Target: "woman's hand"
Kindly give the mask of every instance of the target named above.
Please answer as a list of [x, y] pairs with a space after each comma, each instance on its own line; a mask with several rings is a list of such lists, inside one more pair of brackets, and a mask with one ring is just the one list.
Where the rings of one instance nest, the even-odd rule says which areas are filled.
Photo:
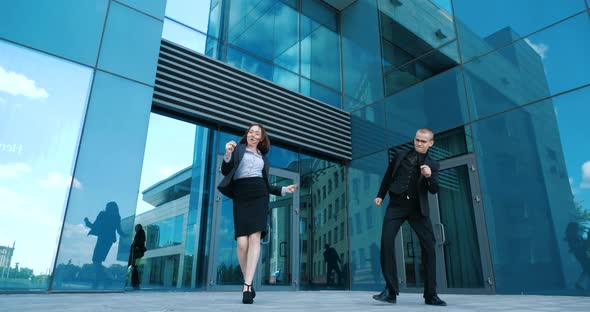
[[226, 155], [231, 156], [234, 150], [237, 145], [237, 144], [234, 140], [227, 142], [225, 146], [226, 154]]
[[290, 185], [285, 188], [285, 192], [288, 193], [293, 193], [296, 189], [298, 186], [297, 184], [293, 184], [291, 185]]

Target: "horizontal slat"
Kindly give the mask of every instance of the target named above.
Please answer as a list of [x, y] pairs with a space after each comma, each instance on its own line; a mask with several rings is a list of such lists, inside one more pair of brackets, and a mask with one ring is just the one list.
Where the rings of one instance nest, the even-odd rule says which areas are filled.
[[163, 39], [160, 52], [153, 103], [155, 107], [170, 111], [196, 121], [202, 121], [227, 126], [236, 130], [242, 130], [253, 122], [263, 123], [273, 141], [277, 141], [334, 158], [347, 160], [351, 160], [351, 136], [350, 115], [346, 112], [305, 96], [223, 63], [170, 42]]

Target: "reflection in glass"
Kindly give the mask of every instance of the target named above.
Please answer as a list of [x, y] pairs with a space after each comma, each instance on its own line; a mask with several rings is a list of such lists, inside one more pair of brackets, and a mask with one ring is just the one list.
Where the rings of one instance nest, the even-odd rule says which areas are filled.
[[[200, 235], [203, 230], [201, 226], [201, 217], [203, 206], [206, 201], [202, 196], [205, 185], [207, 149], [209, 130], [205, 128], [179, 120], [153, 113], [151, 113], [141, 179], [135, 222], [144, 226], [147, 239], [146, 246], [148, 250], [142, 260], [143, 266], [139, 268], [143, 288], [180, 287], [196, 287], [197, 280], [202, 278], [201, 273], [197, 271], [203, 260], [196, 256], [201, 248], [203, 248]], [[161, 269], [169, 273], [161, 273]], [[175, 276], [167, 276], [173, 272]], [[153, 270], [160, 272], [155, 274]]]
[[349, 285], [349, 278], [350, 262], [348, 258], [348, 241], [343, 235], [348, 232], [347, 227], [347, 220], [345, 192], [345, 179], [344, 170], [342, 166], [315, 158], [306, 158], [302, 163], [302, 167], [317, 168], [301, 177], [300, 201], [300, 240], [301, 266], [300, 277], [302, 289], [347, 289]]
[[350, 165], [348, 175], [349, 212], [348, 216], [350, 247], [350, 265], [352, 284], [352, 290], [375, 290], [383, 287], [384, 283], [381, 272], [380, 257], [380, 247], [381, 227], [384, 213], [388, 203], [388, 196], [379, 208], [373, 202], [388, 164], [388, 153], [384, 151], [366, 157], [353, 160]]
[[[582, 13], [574, 17], [524, 39], [477, 59], [465, 65], [466, 81], [470, 98], [472, 117], [476, 119], [482, 118], [566, 91], [590, 83], [590, 62], [578, 61], [586, 59], [590, 52], [590, 40], [583, 40], [579, 39], [590, 34], [590, 15]], [[496, 36], [512, 37], [516, 35], [511, 27], [495, 32]]]
[[456, 167], [439, 171], [439, 182], [438, 203], [441, 224], [445, 232], [443, 244], [444, 248], [444, 261], [446, 270], [447, 288], [483, 288], [484, 284], [482, 272], [482, 267], [478, 237], [474, 216], [474, 211], [468, 165]]
[[[436, 1], [424, 0], [396, 1], [378, 0], [381, 32], [381, 39], [383, 47], [384, 70], [397, 66], [417, 58], [456, 39], [450, 0], [440, 0]], [[458, 53], [454, 50], [453, 55]]]
[[582, 289], [576, 289], [576, 281], [584, 268], [578, 262], [568, 243], [566, 231], [568, 224], [573, 221], [588, 225], [588, 204], [589, 200], [587, 167], [589, 148], [584, 144], [586, 133], [580, 129], [580, 125], [585, 124], [588, 111], [587, 103], [590, 96], [590, 87], [569, 93], [489, 118], [473, 124], [473, 133], [478, 159], [480, 178], [489, 237], [496, 280], [497, 291], [503, 293], [523, 292], [528, 294], [560, 291], [571, 294], [589, 294], [589, 285], [581, 285]]
[[210, 7], [213, 2], [221, 2], [219, 1], [211, 1], [209, 0], [205, 1], [183, 0], [166, 0], [166, 7], [165, 16], [175, 20], [204, 33], [208, 33], [208, 26]]
[[351, 137], [352, 143], [352, 152], [353, 158], [361, 157], [381, 150], [386, 147], [387, 130], [385, 124], [385, 106], [383, 101], [375, 104], [362, 108], [351, 113], [351, 125], [352, 133]]
[[[0, 115], [3, 119], [0, 123], [0, 193], [2, 212], [0, 219], [0, 289], [36, 289], [43, 290], [48, 288], [61, 225], [65, 205], [70, 187], [81, 188], [83, 183], [71, 177], [92, 74], [90, 69], [5, 43], [0, 40]], [[65, 276], [55, 275], [54, 282], [60, 282]], [[81, 223], [78, 229], [86, 234], [87, 231]]]
[[404, 90], [388, 98], [386, 102], [387, 126], [390, 134], [388, 138], [390, 146], [397, 146], [413, 140], [417, 129], [427, 126], [432, 129], [435, 133], [458, 127], [464, 124], [468, 121], [467, 103], [466, 103], [463, 79], [460, 66], [431, 78], [420, 84]]
[[[554, 23], [584, 10], [584, 3], [580, 1], [528, 0], [513, 1], [509, 0], [487, 1], [453, 0], [457, 23], [457, 29], [460, 42], [463, 61], [467, 62], [473, 58], [506, 45]], [[582, 33], [571, 32], [570, 36], [577, 36]], [[542, 45], [537, 47], [544, 49]]]
[[384, 73], [385, 95], [387, 96], [420, 82], [456, 66], [459, 62], [457, 58], [457, 47], [456, 43], [452, 43], [439, 50], [433, 51], [408, 64], [399, 67], [391, 66], [392, 70], [388, 71], [384, 68]]
[[165, 19], [163, 29], [162, 38], [168, 40], [205, 55], [213, 57], [217, 57], [218, 41], [212, 38], [208, 38], [206, 35], [179, 24], [169, 19]]

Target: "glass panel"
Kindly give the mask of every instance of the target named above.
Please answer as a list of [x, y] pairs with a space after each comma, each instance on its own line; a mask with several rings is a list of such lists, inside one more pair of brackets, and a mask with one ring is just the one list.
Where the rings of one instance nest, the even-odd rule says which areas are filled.
[[227, 49], [227, 58], [226, 62], [230, 65], [248, 72], [264, 79], [270, 80], [272, 81], [274, 73], [273, 68], [271, 64], [249, 54], [233, 48], [229, 47]]
[[[232, 1], [230, 5], [229, 12], [228, 42], [259, 57], [272, 62], [278, 57], [282, 55], [299, 41], [298, 35], [299, 21], [299, 15], [297, 11], [286, 5], [281, 2], [269, 1], [257, 1], [250, 0], [246, 1]], [[288, 66], [282, 65], [288, 68], [292, 68], [292, 66]], [[296, 57], [293, 61], [297, 61]]]
[[579, 90], [489, 118], [473, 124], [473, 133], [478, 163], [481, 188], [495, 276], [496, 288], [499, 293], [530, 294], [589, 294], [590, 282], [587, 278], [588, 260], [583, 248], [588, 236], [584, 228], [589, 226], [590, 179], [588, 157], [590, 150], [586, 142], [587, 132], [579, 126], [586, 124], [589, 112], [590, 87]]
[[[429, 150], [429, 156], [438, 161], [474, 152], [471, 143], [471, 136], [468, 131], [469, 127], [459, 127], [454, 129], [440, 133], [436, 133], [434, 139], [434, 145]], [[414, 140], [412, 137], [409, 142], [396, 146], [395, 149], [390, 149], [390, 153], [394, 153], [398, 150], [414, 150]]]
[[273, 142], [271, 140], [271, 148], [269, 153], [267, 156], [270, 162], [270, 166], [276, 168], [282, 169], [286, 169], [295, 172], [299, 172], [299, 157], [298, 153], [290, 150], [273, 145], [272, 146]]
[[[340, 37], [337, 31], [337, 26], [338, 14], [327, 6], [316, 1], [304, 1], [303, 6], [301, 42], [301, 74], [306, 77], [328, 86], [333, 89], [341, 90], [340, 69]], [[330, 56], [325, 55], [330, 52]]]
[[[353, 160], [349, 166], [348, 185], [349, 228], [351, 257], [350, 265], [353, 290], [372, 290], [383, 289], [384, 281], [381, 274], [380, 257], [380, 243], [382, 219], [389, 200], [387, 196], [381, 207], [374, 206], [373, 200], [376, 196], [388, 163], [388, 153], [384, 151], [362, 158]], [[366, 222], [368, 212], [374, 222]]]
[[178, 282], [179, 255], [174, 255], [172, 256], [165, 256], [146, 259], [142, 259], [142, 263], [139, 269], [144, 272], [140, 282], [145, 285], [152, 285], [156, 288], [175, 288]]
[[385, 107], [384, 102], [380, 102], [360, 109], [351, 113], [351, 129], [352, 134], [351, 138], [352, 142], [352, 157], [357, 158], [386, 148], [387, 131], [385, 125]]
[[[196, 287], [195, 279], [202, 278], [197, 270], [203, 260], [196, 255], [203, 246], [201, 234], [206, 226], [202, 227], [201, 215], [207, 199], [202, 195], [205, 187], [205, 179], [208, 174], [207, 167], [208, 144], [209, 129], [153, 113], [150, 117], [150, 122], [143, 165], [135, 224], [142, 224], [146, 230], [148, 251], [143, 259], [148, 261], [155, 256], [178, 257], [180, 268], [174, 269], [180, 272], [183, 287]], [[142, 285], [142, 289], [162, 287], [159, 283]], [[148, 271], [139, 270], [142, 282], [147, 280]], [[151, 249], [166, 248], [155, 253], [150, 253]], [[184, 248], [169, 248], [180, 245]]]
[[458, 65], [457, 52], [456, 43], [451, 43], [440, 50], [436, 50], [422, 57], [415, 61], [395, 69], [389, 72], [385, 71], [385, 95], [390, 95], [417, 83], [418, 83]]
[[[71, 189], [56, 265], [56, 276], [52, 289], [84, 290], [89, 289], [112, 290], [122, 290], [125, 284], [129, 252], [133, 230], [133, 217], [135, 213], [141, 169], [141, 161], [145, 146], [153, 88], [99, 71], [95, 75], [94, 83], [78, 157], [74, 179], [80, 185]], [[79, 270], [80, 274], [69, 274]]]
[[106, 25], [99, 58], [98, 67], [112, 72], [144, 83], [150, 85], [154, 85], [162, 28], [162, 22], [121, 5], [116, 2], [112, 2], [109, 11], [109, 17]]
[[[378, 0], [382, 44], [392, 46], [404, 52], [401, 55], [402, 59], [408, 58], [415, 59], [456, 39], [455, 33], [454, 22], [451, 6], [451, 0], [439, 0], [435, 1], [427, 0], [394, 1], [390, 0]], [[399, 62], [395, 54], [389, 55], [384, 53], [384, 62], [393, 63]], [[389, 52], [385, 48], [383, 52]]]
[[[92, 75], [90, 69], [12, 45], [0, 41], [0, 115], [3, 119], [0, 123], [0, 195], [2, 199], [0, 225], [0, 289], [47, 289], [52, 271], [66, 200], [71, 186], [81, 187], [80, 181], [71, 178]], [[61, 277], [56, 273], [56, 282]]]
[[[268, 217], [269, 227], [269, 231], [262, 245], [260, 259], [260, 264], [263, 285], [291, 285], [292, 281], [292, 256], [291, 249], [292, 245], [291, 230], [293, 202], [293, 197], [291, 193], [284, 196], [280, 196], [270, 195], [270, 208]], [[269, 175], [269, 181], [272, 185], [283, 186], [287, 186], [293, 184], [293, 180], [274, 175]]]
[[463, 81], [463, 76], [459, 67], [433, 77], [424, 82], [396, 94], [388, 98], [386, 104], [387, 123], [388, 141], [390, 146], [396, 146], [413, 141], [417, 129], [427, 126], [432, 129], [435, 133], [460, 126], [467, 122], [468, 118]]
[[277, 66], [273, 66], [273, 77], [272, 81], [279, 85], [296, 92], [300, 91], [299, 90], [299, 76], [294, 73], [281, 68]]
[[[474, 1], [470, 0], [454, 0], [453, 3], [457, 20], [457, 29], [464, 63], [475, 57], [506, 45], [567, 17], [584, 10], [584, 3], [580, 1], [527, 0]], [[581, 32], [570, 32], [568, 36], [575, 36]], [[559, 45], [550, 45], [554, 48]]]
[[185, 25], [193, 28], [207, 34], [208, 30], [210, 7], [216, 7], [211, 2], [222, 2], [220, 1], [212, 1], [208, 0], [204, 1], [184, 0], [168, 0], [164, 1], [166, 4], [165, 16], [175, 20]]
[[135, 0], [116, 0], [119, 2], [123, 3], [155, 17], [159, 19], [163, 19], [167, 4], [170, 5], [170, 3], [178, 0], [157, 0], [153, 1]]
[[[219, 220], [219, 231], [213, 234], [217, 236], [218, 244], [217, 254], [211, 255], [216, 257], [217, 268], [215, 268], [217, 285], [243, 285], [243, 279], [242, 274], [237, 256], [237, 243], [234, 236], [233, 211], [233, 202], [230, 198], [221, 195], [221, 204]], [[231, 140], [238, 142], [242, 137], [226, 133], [220, 133], [219, 140], [217, 146], [217, 154], [222, 156], [225, 152], [225, 143]], [[221, 180], [222, 176], [220, 171], [216, 171], [217, 179], [216, 186]]]
[[300, 252], [301, 256], [300, 269], [301, 288], [306, 290], [319, 289], [347, 289], [349, 284], [350, 261], [348, 259], [348, 241], [344, 234], [347, 233], [346, 190], [344, 168], [340, 165], [315, 158], [307, 158], [301, 163], [307, 167], [316, 169], [301, 177], [300, 200]]
[[[590, 36], [590, 18], [588, 14], [582, 13], [577, 16], [492, 53], [475, 60], [465, 65], [465, 71], [473, 118], [481, 118], [553, 95], [590, 83], [590, 62], [578, 61], [586, 59], [590, 52], [590, 40], [580, 40], [577, 36]], [[501, 32], [511, 32], [508, 28]]]
[[477, 231], [474, 216], [474, 211], [468, 165], [450, 168], [439, 172], [439, 182], [438, 203], [440, 214], [440, 220], [445, 231], [444, 250], [444, 261], [446, 269], [447, 287], [454, 288], [481, 288], [485, 287], [483, 279], [481, 258]]
[[179, 245], [182, 243], [182, 236], [184, 216], [180, 215], [175, 217], [145, 225], [146, 239], [146, 246], [148, 250], [152, 250], [162, 248]]
[[337, 108], [342, 108], [342, 103], [341, 94], [334, 90], [327, 88], [305, 78], [301, 78], [301, 93], [316, 99]]
[[344, 89], [344, 93], [366, 104], [379, 100], [383, 97], [383, 80], [379, 28], [376, 0], [368, 0], [366, 1], [355, 1], [341, 12], [342, 34], [342, 48]]
[[169, 19], [165, 19], [163, 29], [162, 38], [168, 40], [205, 55], [213, 57], [218, 57], [218, 52], [219, 44], [216, 40], [209, 38], [203, 34], [181, 25]]
[[87, 1], [70, 0], [57, 2], [49, 1], [21, 0], [23, 1], [0, 1], [0, 37], [77, 61], [87, 65], [94, 66], [97, 60], [98, 52], [109, 1], [105, 0]]

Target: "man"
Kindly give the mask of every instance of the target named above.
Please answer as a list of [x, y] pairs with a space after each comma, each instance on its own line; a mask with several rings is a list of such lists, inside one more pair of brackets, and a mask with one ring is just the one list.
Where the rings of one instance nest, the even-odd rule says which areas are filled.
[[328, 244], [324, 245], [325, 250], [323, 254], [324, 260], [327, 264], [327, 268], [326, 275], [327, 285], [334, 284], [334, 282], [331, 276], [333, 271], [335, 271], [337, 275], [337, 280], [336, 284], [340, 286], [342, 282], [341, 275], [341, 271], [339, 265], [341, 263], [341, 259], [338, 254], [336, 250]]
[[396, 297], [399, 293], [394, 248], [395, 238], [403, 222], [407, 220], [418, 236], [422, 249], [422, 262], [424, 266], [424, 294], [425, 304], [443, 306], [447, 304], [436, 295], [436, 273], [435, 240], [429, 215], [428, 192], [435, 194], [438, 190], [438, 177], [439, 163], [428, 156], [428, 150], [434, 143], [432, 130], [425, 128], [417, 130], [414, 142], [414, 150], [399, 152], [390, 163], [383, 179], [377, 196], [374, 200], [376, 205], [380, 206], [386, 193], [390, 194], [390, 201], [385, 214], [382, 228], [381, 247], [381, 266], [386, 285], [385, 289], [380, 294], [372, 296], [375, 300], [391, 303], [396, 303]]

